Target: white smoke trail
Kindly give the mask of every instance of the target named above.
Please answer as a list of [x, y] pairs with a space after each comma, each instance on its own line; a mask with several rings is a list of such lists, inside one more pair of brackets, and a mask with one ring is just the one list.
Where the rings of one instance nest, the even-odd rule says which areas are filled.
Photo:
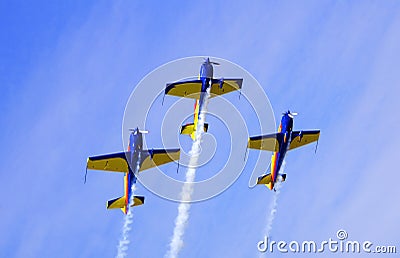
[[[122, 231], [122, 236], [120, 240], [117, 248], [118, 250], [116, 258], [122, 258], [126, 257], [128, 248], [130, 242], [129, 237], [129, 233], [131, 229], [131, 225], [133, 221], [133, 214], [131, 205], [134, 203], [134, 198], [136, 189], [136, 185], [134, 182], [131, 187], [131, 193], [127, 208], [128, 212], [125, 217], [123, 226]], [[140, 166], [141, 152], [139, 152], [138, 158], [136, 166], [136, 171], [139, 171]]]
[[128, 212], [125, 217], [123, 226], [122, 231], [122, 236], [120, 240], [118, 245], [118, 249], [117, 258], [121, 258], [126, 257], [129, 243], [130, 243], [129, 239], [129, 233], [131, 229], [131, 225], [133, 221], [133, 215], [132, 208], [130, 207], [133, 202], [134, 196], [134, 192], [136, 189], [136, 185], [132, 183], [131, 193], [131, 197], [129, 201], [129, 205]]
[[[280, 190], [282, 186], [282, 182], [278, 181], [275, 184], [275, 189], [276, 191], [274, 193], [272, 202], [270, 208], [270, 212], [267, 217], [267, 221], [266, 226], [264, 232], [264, 236], [266, 236], [269, 240], [272, 229], [273, 224], [277, 211], [278, 199], [280, 192]], [[285, 160], [284, 160], [280, 170], [281, 174], [282, 173], [284, 172], [286, 163]], [[265, 253], [260, 253], [259, 257], [263, 257]]]
[[195, 177], [196, 169], [198, 161], [200, 149], [201, 138], [203, 131], [205, 120], [205, 116], [210, 92], [209, 88], [204, 96], [203, 103], [199, 103], [202, 108], [199, 117], [195, 134], [195, 140], [192, 145], [191, 151], [189, 153], [190, 156], [189, 167], [186, 173], [186, 180], [182, 188], [181, 193], [181, 201], [178, 207], [178, 213], [177, 217], [175, 221], [175, 225], [172, 238], [169, 246], [169, 250], [164, 257], [169, 258], [174, 258], [178, 257], [178, 255], [184, 244], [183, 240], [183, 236], [187, 225], [188, 224], [191, 196], [193, 192], [193, 184]]

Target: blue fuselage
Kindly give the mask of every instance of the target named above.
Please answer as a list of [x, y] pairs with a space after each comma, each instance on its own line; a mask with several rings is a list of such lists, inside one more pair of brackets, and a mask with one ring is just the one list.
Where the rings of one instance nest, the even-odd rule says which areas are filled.
[[129, 165], [128, 167], [129, 171], [124, 178], [124, 192], [126, 199], [125, 199], [127, 210], [129, 207], [129, 201], [131, 197], [132, 193], [132, 186], [136, 181], [136, 174], [140, 171], [137, 171], [139, 166], [138, 162], [140, 162], [140, 156], [143, 146], [143, 138], [141, 133], [136, 128], [130, 135], [128, 146], [127, 155], [127, 160]]
[[272, 182], [275, 183], [278, 175], [280, 171], [281, 167], [290, 143], [291, 135], [293, 127], [293, 118], [290, 117], [288, 113], [285, 113], [282, 118], [281, 121], [280, 125], [278, 129], [278, 133], [283, 133], [283, 138], [279, 144], [279, 150], [273, 153], [271, 160], [271, 172]]
[[199, 77], [202, 82], [202, 87], [200, 95], [199, 104], [199, 108], [198, 115], [200, 115], [202, 108], [204, 100], [205, 95], [207, 90], [211, 85], [212, 80], [213, 76], [213, 66], [209, 60], [208, 58], [201, 66], [200, 71]]

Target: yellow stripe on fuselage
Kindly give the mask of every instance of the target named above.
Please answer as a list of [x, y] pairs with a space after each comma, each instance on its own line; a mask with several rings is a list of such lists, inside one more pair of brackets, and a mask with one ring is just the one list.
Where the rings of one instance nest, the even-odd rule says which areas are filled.
[[199, 101], [200, 100], [196, 99], [194, 111], [194, 129], [190, 136], [191, 136], [192, 139], [195, 140], [195, 138], [197, 127], [199, 116]]
[[277, 160], [278, 152], [274, 152], [274, 153], [271, 158], [271, 170], [272, 188], [273, 186], [273, 185], [275, 181], [276, 168], [277, 164]]
[[[197, 99], [195, 100], [194, 117], [194, 130], [192, 134], [191, 133], [191, 137], [194, 141], [195, 139], [195, 135], [197, 127], [198, 120], [199, 116], [199, 99]], [[202, 78], [200, 77], [200, 72], [198, 75], [198, 79]]]

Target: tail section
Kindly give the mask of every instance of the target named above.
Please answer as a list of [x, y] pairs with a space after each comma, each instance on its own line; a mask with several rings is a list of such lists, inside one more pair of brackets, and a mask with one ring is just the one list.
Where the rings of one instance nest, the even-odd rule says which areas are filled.
[[[267, 174], [259, 176], [257, 180], [257, 184], [262, 184], [266, 185], [271, 191], [274, 187], [274, 181], [273, 183], [271, 174]], [[279, 180], [280, 178], [281, 182], [284, 182], [286, 179], [286, 174], [280, 174]]]
[[[190, 136], [194, 142], [195, 138], [195, 134], [199, 117], [200, 108], [199, 99], [197, 99], [195, 100], [194, 109], [194, 116], [193, 123], [191, 123], [181, 127], [181, 134], [185, 134], [190, 135]], [[207, 132], [208, 130], [208, 124], [206, 123], [204, 123], [204, 132]]]
[[259, 177], [258, 176], [257, 183], [258, 184], [263, 184], [267, 186], [270, 190], [272, 190], [274, 186], [274, 182], [272, 181], [272, 177], [270, 173], [269, 174], [263, 175]]
[[[181, 127], [181, 134], [190, 135], [190, 137], [194, 140], [195, 140], [195, 136], [196, 126], [194, 123], [190, 123]], [[204, 132], [207, 132], [208, 130], [208, 125], [206, 122], [204, 125]]]
[[[127, 212], [126, 201], [126, 197], [124, 196], [122, 197], [107, 201], [107, 205], [106, 203], [107, 209], [121, 209], [124, 214], [128, 213]], [[134, 201], [131, 207], [136, 206], [138, 206], [144, 204], [144, 197], [142, 196], [135, 196], [134, 199]]]
[[143, 196], [135, 196], [133, 201], [135, 202], [131, 205], [131, 207], [136, 206], [138, 206], [144, 204], [144, 201], [145, 197]]

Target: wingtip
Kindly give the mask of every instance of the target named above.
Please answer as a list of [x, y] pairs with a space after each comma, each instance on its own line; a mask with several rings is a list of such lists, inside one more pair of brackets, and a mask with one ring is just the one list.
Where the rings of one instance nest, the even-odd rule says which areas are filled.
[[84, 179], [84, 184], [86, 184], [87, 178], [87, 173], [88, 169], [86, 165], [86, 169]]

